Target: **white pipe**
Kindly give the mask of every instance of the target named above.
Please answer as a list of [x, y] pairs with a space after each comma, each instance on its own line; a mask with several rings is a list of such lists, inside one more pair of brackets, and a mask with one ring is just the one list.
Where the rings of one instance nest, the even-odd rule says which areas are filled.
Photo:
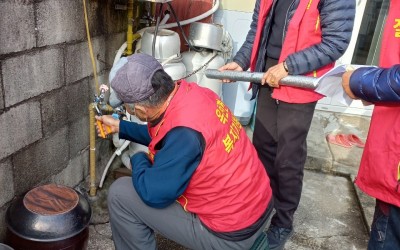
[[110, 166], [114, 159], [115, 159], [116, 155], [120, 155], [123, 150], [125, 150], [126, 146], [127, 148], [131, 142], [127, 140], [125, 140], [124, 144], [114, 152], [107, 164], [103, 172], [102, 177], [100, 182], [99, 187], [102, 188], [106, 175]]
[[116, 133], [112, 135], [112, 139], [114, 146], [118, 148], [122, 146], [125, 141], [124, 139], [120, 139], [118, 134]]
[[170, 18], [170, 14], [166, 14], [162, 20], [161, 20], [159, 25], [163, 25], [166, 24], [166, 23], [169, 19]]
[[119, 148], [115, 151], [117, 155], [121, 155], [122, 151], [126, 149], [126, 147], [128, 147], [131, 142], [132, 141], [126, 140], [125, 140], [124, 144]]
[[105, 177], [110, 166], [116, 156], [116, 152], [114, 152], [107, 164], [105, 170], [103, 172], [99, 186], [99, 188], [102, 188]]
[[[215, 5], [211, 9], [204, 13], [198, 16], [182, 21], [180, 21], [180, 25], [183, 26], [203, 19], [211, 15], [216, 12], [219, 7], [220, 2], [221, 1], [217, 0], [215, 1]], [[175, 22], [173, 23], [171, 23], [159, 26], [159, 29], [166, 29], [176, 27], [179, 25]]]

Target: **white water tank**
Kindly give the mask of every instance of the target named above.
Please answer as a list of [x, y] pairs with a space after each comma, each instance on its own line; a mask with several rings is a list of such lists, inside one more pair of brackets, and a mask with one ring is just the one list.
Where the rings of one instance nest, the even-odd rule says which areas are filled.
[[[205, 69], [217, 69], [225, 65], [224, 59], [215, 51], [205, 50], [201, 52], [188, 51], [182, 53], [182, 61], [186, 68], [186, 73], [187, 75], [200, 68], [201, 68], [197, 73], [187, 78], [186, 77], [186, 81], [191, 82], [195, 82], [200, 86], [208, 88], [215, 92], [218, 96], [222, 98], [222, 82], [217, 79], [208, 79], [204, 74]], [[206, 66], [203, 65], [209, 62]]]
[[179, 80], [186, 76], [186, 68], [183, 62], [182, 61], [182, 57], [180, 57], [173, 60], [167, 62], [163, 62], [159, 60], [162, 65], [164, 70], [167, 74], [171, 76], [171, 78], [175, 81]]

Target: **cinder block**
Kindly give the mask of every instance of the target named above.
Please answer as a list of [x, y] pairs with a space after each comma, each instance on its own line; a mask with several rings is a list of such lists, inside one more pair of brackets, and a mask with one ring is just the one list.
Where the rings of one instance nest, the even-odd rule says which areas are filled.
[[[66, 57], [66, 80], [67, 84], [72, 83], [79, 80], [89, 76], [93, 74], [93, 69], [87, 41], [80, 43], [67, 46]], [[97, 58], [98, 56], [101, 60], [105, 60], [105, 41], [104, 37], [100, 37], [92, 39], [92, 43], [94, 58], [96, 65], [97, 72], [102, 71], [105, 67], [104, 63], [98, 61]]]
[[[89, 23], [89, 28], [91, 36], [95, 37], [100, 35], [104, 33], [105, 26], [105, 22], [106, 22], [105, 18], [102, 14], [102, 8], [106, 6], [107, 5], [102, 3], [105, 1], [87, 1], [87, 11]], [[108, 11], [110, 10], [106, 10], [104, 11]]]
[[67, 167], [61, 172], [52, 178], [53, 182], [62, 185], [73, 187], [77, 186], [84, 178], [84, 172], [86, 168], [88, 168], [89, 161], [87, 152], [82, 154], [79, 154], [75, 157], [70, 160]]
[[81, 153], [83, 155], [82, 158], [83, 159], [87, 161], [87, 165], [84, 165], [82, 162], [83, 171], [83, 175], [85, 179], [89, 174], [89, 169], [90, 159], [89, 152], [89, 148], [88, 148]]
[[8, 160], [0, 164], [0, 207], [1, 207], [6, 203], [10, 201], [14, 196], [14, 188], [13, 177], [11, 161], [9, 160]]
[[41, 122], [40, 110], [40, 106], [39, 102], [30, 102], [10, 109], [10, 110], [0, 115], [0, 137], [0, 160], [5, 157], [10, 155], [24, 147], [38, 140], [42, 137]]
[[63, 170], [67, 165], [69, 158], [69, 151], [67, 132], [67, 127], [64, 127], [51, 136], [33, 145], [28, 147], [22, 151], [17, 153], [13, 156], [14, 176], [19, 176], [14, 180], [15, 186], [15, 193], [18, 195], [28, 190], [37, 184], [40, 183], [46, 182], [46, 180], [51, 180], [51, 176]]
[[60, 87], [64, 84], [63, 57], [63, 52], [59, 49], [47, 49], [32, 55], [23, 55], [5, 60], [2, 64], [3, 80], [5, 100], [5, 106], [8, 107], [22, 101]]
[[93, 98], [89, 94], [88, 78], [83, 80], [72, 85], [68, 85], [66, 89], [67, 97], [67, 114], [68, 122], [71, 123], [89, 115], [89, 104]]
[[44, 1], [40, 1], [37, 5], [37, 15], [38, 43], [38, 47], [84, 39], [86, 35], [84, 21], [82, 1], [78, 0], [48, 0]]
[[35, 46], [36, 42], [35, 37], [35, 23], [34, 14], [33, 1], [0, 1], [0, 28], [1, 32], [0, 39], [0, 54], [8, 54], [6, 53], [21, 51], [29, 49]]
[[78, 120], [71, 124], [68, 128], [68, 136], [69, 140], [70, 156], [74, 157], [81, 151], [89, 145], [89, 116], [87, 115]]
[[47, 136], [53, 133], [60, 128], [65, 126], [68, 122], [68, 107], [69, 101], [67, 95], [67, 88], [63, 88], [50, 94], [44, 97], [41, 101], [42, 109], [41, 108], [43, 132], [45, 136]]

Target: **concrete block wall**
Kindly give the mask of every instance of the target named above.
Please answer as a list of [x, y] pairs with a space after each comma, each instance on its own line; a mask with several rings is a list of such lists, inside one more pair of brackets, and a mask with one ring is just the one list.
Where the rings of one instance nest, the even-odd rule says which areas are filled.
[[[87, 179], [89, 164], [89, 115], [88, 107], [96, 91], [87, 41], [82, 0], [0, 0], [0, 154], [0, 242], [3, 242], [5, 235], [5, 212], [15, 197], [22, 195], [36, 186], [48, 183], [56, 183], [73, 187]], [[125, 40], [127, 24], [126, 11], [113, 9], [117, 0], [86, 0], [93, 48], [100, 83], [107, 83], [108, 74], [117, 51]], [[112, 153], [112, 141], [97, 138], [96, 143], [97, 180], [100, 181], [101, 174]]]

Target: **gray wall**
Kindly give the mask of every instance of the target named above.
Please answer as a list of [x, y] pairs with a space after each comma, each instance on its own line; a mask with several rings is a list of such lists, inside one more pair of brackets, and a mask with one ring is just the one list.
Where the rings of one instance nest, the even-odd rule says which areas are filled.
[[[89, 129], [88, 106], [96, 92], [85, 29], [82, 0], [0, 0], [0, 243], [5, 239], [5, 211], [15, 197], [21, 195], [36, 186], [52, 182], [73, 187], [87, 179], [89, 162]], [[90, 23], [90, 29], [100, 83], [107, 83], [108, 73], [113, 62], [116, 52], [125, 40], [126, 20], [126, 11], [114, 10], [114, 0], [87, 0], [87, 6]], [[97, 175], [98, 180], [112, 152], [112, 143], [108, 140], [96, 139]]]

